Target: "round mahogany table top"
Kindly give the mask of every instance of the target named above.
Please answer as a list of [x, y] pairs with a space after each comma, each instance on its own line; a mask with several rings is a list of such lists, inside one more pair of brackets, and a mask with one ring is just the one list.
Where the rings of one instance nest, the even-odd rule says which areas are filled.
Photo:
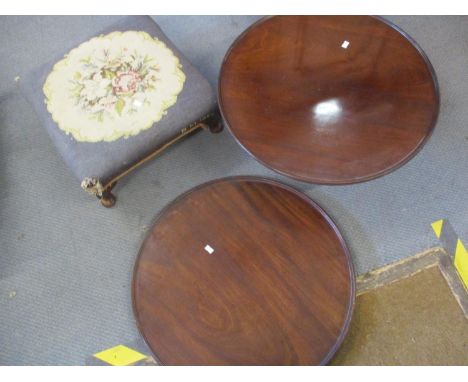
[[424, 144], [435, 126], [439, 109], [439, 93], [435, 73], [427, 57], [414, 40], [390, 22], [376, 17], [364, 16], [276, 16], [260, 20], [244, 32], [233, 44], [226, 55], [220, 72], [219, 91], [219, 105], [226, 124], [238, 142], [261, 163], [280, 173], [302, 181], [323, 184], [347, 184], [365, 181], [387, 174], [412, 158]]
[[347, 331], [354, 304], [355, 291], [353, 266], [346, 244], [334, 223], [319, 206], [306, 196], [290, 187], [274, 181], [252, 177], [232, 177], [206, 183], [187, 192], [168, 205], [159, 215], [141, 248], [135, 267], [133, 282], [133, 307], [139, 329], [158, 361], [168, 365], [310, 365], [327, 363], [340, 345]]

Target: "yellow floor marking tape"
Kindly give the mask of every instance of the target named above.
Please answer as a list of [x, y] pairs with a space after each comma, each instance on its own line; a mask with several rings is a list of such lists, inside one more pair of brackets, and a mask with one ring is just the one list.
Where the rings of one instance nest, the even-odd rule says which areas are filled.
[[95, 357], [111, 365], [116, 366], [127, 366], [135, 363], [148, 357], [147, 356], [139, 352], [129, 348], [123, 345], [118, 345], [116, 346], [98, 353], [94, 354], [94, 358]]
[[455, 254], [454, 264], [466, 288], [468, 288], [468, 253], [460, 239], [458, 239]]
[[431, 225], [434, 231], [437, 238], [440, 238], [442, 230], [444, 220], [442, 219], [439, 220], [434, 222]]
[[458, 273], [464, 285], [468, 290], [468, 253], [461, 240], [447, 219], [440, 219], [431, 224], [435, 234], [442, 244], [448, 254], [453, 260], [454, 266]]

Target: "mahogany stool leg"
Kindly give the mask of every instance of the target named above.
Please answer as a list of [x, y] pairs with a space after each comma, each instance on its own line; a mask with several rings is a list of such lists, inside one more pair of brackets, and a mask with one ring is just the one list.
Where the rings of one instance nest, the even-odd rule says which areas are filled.
[[223, 131], [223, 125], [221, 121], [218, 122], [218, 123], [214, 125], [210, 125], [209, 129], [211, 133], [215, 134], [219, 133]]
[[204, 128], [209, 130], [210, 132], [214, 134], [219, 133], [223, 130], [223, 124], [221, 116], [218, 111], [204, 121], [203, 124], [205, 125]]
[[109, 186], [102, 192], [102, 196], [98, 197], [100, 199], [101, 205], [102, 205], [107, 208], [110, 208], [114, 206], [116, 202], [116, 196], [111, 192], [115, 185], [116, 185], [116, 181]]

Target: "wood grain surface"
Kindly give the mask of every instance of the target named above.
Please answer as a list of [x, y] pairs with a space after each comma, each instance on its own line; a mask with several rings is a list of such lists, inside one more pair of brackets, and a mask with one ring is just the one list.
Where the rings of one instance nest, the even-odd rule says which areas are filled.
[[346, 333], [352, 313], [355, 292], [353, 267], [349, 252], [336, 226], [319, 206], [304, 195], [278, 182], [252, 177], [233, 177], [210, 182], [195, 188], [179, 197], [160, 213], [142, 247], [134, 269], [133, 288], [133, 303], [135, 316], [140, 330], [159, 362], [168, 365], [311, 365], [327, 363], [340, 345]]
[[430, 135], [436, 122], [439, 109], [439, 95], [437, 81], [432, 66], [424, 53], [409, 36], [385, 20], [368, 16], [277, 16], [263, 19], [252, 26], [237, 39], [227, 53], [220, 72], [219, 91], [219, 105], [228, 127], [239, 143], [260, 162], [279, 173], [307, 182], [325, 184], [346, 184], [365, 181], [384, 175], [405, 163], [415, 155]]

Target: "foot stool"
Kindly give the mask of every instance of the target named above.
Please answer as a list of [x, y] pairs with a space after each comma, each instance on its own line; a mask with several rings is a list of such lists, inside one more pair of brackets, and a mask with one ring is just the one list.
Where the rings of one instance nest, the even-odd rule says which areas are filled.
[[169, 40], [155, 22], [148, 16], [132, 16], [124, 18], [99, 34], [90, 35], [86, 41], [72, 41], [70, 47], [54, 59], [21, 77], [20, 86], [37, 113], [62, 157], [80, 182], [83, 189], [99, 198], [103, 206], [112, 207], [117, 199], [111, 192], [117, 181], [182, 138], [202, 128], [215, 132], [223, 130], [217, 107], [216, 97], [209, 83]]

